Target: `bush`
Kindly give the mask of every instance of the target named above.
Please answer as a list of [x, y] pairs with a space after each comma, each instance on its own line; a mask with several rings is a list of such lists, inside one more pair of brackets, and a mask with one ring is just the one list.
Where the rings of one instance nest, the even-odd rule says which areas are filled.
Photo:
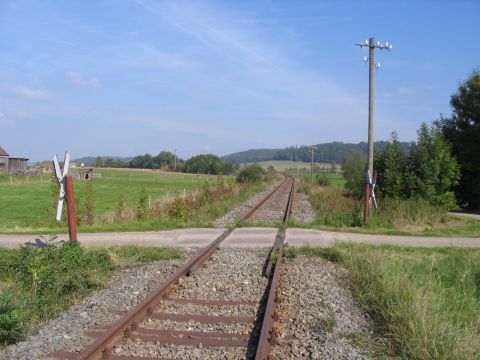
[[7, 289], [0, 294], [0, 346], [15, 342], [22, 335], [25, 330], [23, 320], [17, 304], [18, 298], [11, 289]]
[[148, 203], [148, 196], [145, 187], [142, 187], [141, 191], [139, 195], [139, 199], [137, 204], [136, 215], [137, 220], [141, 220], [139, 221], [146, 220], [148, 217], [148, 210], [149, 212]]
[[237, 177], [237, 182], [241, 183], [250, 182], [255, 182], [260, 181], [264, 178], [265, 173], [264, 169], [259, 165], [257, 164], [253, 164], [247, 166], [242, 169]]
[[315, 178], [316, 184], [322, 186], [329, 186], [330, 184], [330, 180], [327, 174], [325, 173], [319, 173], [321, 174], [316, 174]]
[[363, 155], [358, 153], [354, 153], [343, 162], [342, 167], [346, 181], [345, 186], [349, 193], [360, 198], [362, 196], [365, 185], [365, 177], [367, 161], [366, 157]]
[[186, 217], [187, 213], [187, 208], [185, 199], [178, 193], [176, 193], [172, 202], [169, 207], [168, 214], [171, 218], [181, 221], [184, 221]]

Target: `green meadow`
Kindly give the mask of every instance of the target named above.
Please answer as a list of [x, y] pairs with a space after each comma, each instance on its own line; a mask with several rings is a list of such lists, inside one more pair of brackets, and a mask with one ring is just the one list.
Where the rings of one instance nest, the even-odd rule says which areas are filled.
[[[120, 194], [124, 193], [127, 207], [134, 208], [138, 201], [141, 189], [145, 188], [152, 203], [169, 195], [172, 196], [176, 193], [186, 191], [193, 191], [206, 183], [215, 184], [218, 176], [169, 173], [160, 171], [124, 169], [94, 169], [94, 173], [100, 173], [102, 177], [93, 179], [93, 194], [95, 217], [102, 217], [115, 212], [119, 201]], [[51, 210], [54, 206], [53, 190], [58, 188], [57, 184], [52, 181], [51, 173], [33, 177], [0, 175], [0, 232], [20, 230], [42, 227], [46, 218], [45, 212]], [[81, 203], [84, 199], [87, 181], [75, 180], [74, 185], [75, 195]], [[226, 182], [234, 181], [232, 177], [225, 177]]]

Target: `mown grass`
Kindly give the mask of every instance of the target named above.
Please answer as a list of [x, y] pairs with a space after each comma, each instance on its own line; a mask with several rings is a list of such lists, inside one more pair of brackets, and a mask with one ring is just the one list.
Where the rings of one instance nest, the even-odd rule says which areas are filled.
[[321, 256], [332, 261], [338, 262], [350, 270], [349, 285], [353, 295], [357, 302], [373, 315], [380, 333], [387, 338], [387, 342], [378, 341], [374, 343], [361, 337], [353, 339], [356, 343], [362, 345], [376, 358], [417, 359], [476, 359], [480, 357], [480, 249], [438, 248], [434, 249], [368, 245], [358, 244], [338, 244], [331, 248], [308, 248], [289, 250], [290, 258], [300, 254], [311, 256]]
[[41, 249], [24, 247], [19, 249], [0, 249], [0, 283], [5, 284], [0, 289], [0, 347], [19, 341], [30, 331], [35, 330], [43, 321], [55, 317], [67, 308], [93, 291], [102, 288], [113, 271], [120, 268], [135, 266], [152, 261], [171, 259], [178, 259], [183, 256], [178, 250], [170, 248], [144, 248], [133, 246], [124, 246], [87, 250], [83, 249], [78, 243], [67, 242], [63, 245]]
[[392, 199], [388, 198], [378, 199], [378, 209], [373, 209], [367, 225], [364, 224], [363, 204], [361, 200], [347, 195], [344, 189], [330, 186], [312, 186], [303, 181], [302, 189], [309, 195], [310, 202], [316, 213], [316, 220], [311, 224], [306, 225], [292, 224], [293, 226], [308, 227], [337, 231], [349, 231], [367, 233], [397, 235], [446, 236], [480, 236], [480, 222], [472, 219], [462, 218], [449, 215], [444, 208], [433, 206], [423, 199]]
[[[149, 170], [141, 171], [130, 169], [94, 169], [94, 172], [102, 173], [102, 177], [93, 179], [93, 193], [95, 217], [101, 218], [115, 211], [121, 192], [125, 195], [126, 204], [132, 207], [136, 206], [142, 186], [146, 189], [151, 202], [157, 201], [168, 195], [172, 195], [176, 192], [192, 191], [200, 187], [205, 183], [214, 184], [216, 180], [216, 176], [169, 173]], [[27, 182], [27, 176], [12, 176], [13, 186], [10, 182], [10, 176], [0, 175], [0, 227], [0, 231], [16, 229], [20, 231], [26, 228], [37, 228], [45, 225], [45, 209], [51, 209], [54, 205], [52, 194], [51, 174], [41, 176], [29, 177]], [[81, 204], [84, 201], [87, 181], [74, 181], [75, 194]], [[226, 182], [232, 182], [234, 177], [227, 177]]]

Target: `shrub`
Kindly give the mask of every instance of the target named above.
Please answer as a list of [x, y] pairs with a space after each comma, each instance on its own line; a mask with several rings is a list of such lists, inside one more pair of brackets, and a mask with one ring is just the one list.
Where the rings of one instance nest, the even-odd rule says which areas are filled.
[[354, 153], [343, 162], [342, 167], [346, 181], [345, 186], [349, 193], [350, 194], [358, 197], [362, 196], [365, 185], [365, 176], [367, 160], [365, 156], [358, 153]]
[[177, 220], [183, 221], [186, 217], [187, 211], [187, 207], [185, 199], [178, 193], [176, 193], [172, 202], [169, 207], [168, 214], [171, 217]]
[[255, 182], [260, 181], [264, 178], [265, 173], [264, 169], [259, 165], [257, 164], [253, 164], [247, 166], [242, 169], [237, 177], [237, 182], [241, 183], [250, 182]]
[[147, 192], [145, 187], [142, 187], [141, 191], [139, 195], [139, 199], [137, 204], [136, 215], [137, 220], [146, 220], [148, 217], [148, 210], [149, 212], [148, 205], [148, 197]]
[[95, 221], [94, 205], [93, 196], [93, 180], [91, 179], [87, 181], [85, 195], [84, 210], [85, 208], [83, 219], [85, 224], [89, 225], [93, 225]]
[[330, 184], [330, 180], [327, 174], [325, 173], [319, 173], [321, 174], [316, 174], [315, 178], [316, 184], [322, 186], [329, 186]]
[[11, 289], [5, 289], [0, 295], [0, 345], [6, 345], [15, 342], [25, 331], [23, 320], [17, 304], [18, 298]]
[[122, 192], [119, 197], [119, 200], [116, 213], [116, 220], [122, 223], [124, 223], [127, 219], [127, 206], [125, 196], [126, 195]]

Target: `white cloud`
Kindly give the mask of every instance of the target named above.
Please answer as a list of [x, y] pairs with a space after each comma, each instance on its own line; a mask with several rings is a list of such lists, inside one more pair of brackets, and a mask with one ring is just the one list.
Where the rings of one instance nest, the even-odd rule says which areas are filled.
[[17, 85], [13, 86], [13, 92], [23, 97], [31, 99], [42, 100], [47, 100], [53, 97], [50, 93], [42, 90], [36, 89], [21, 85]]
[[95, 77], [90, 77], [92, 78], [88, 79], [84, 77], [80, 74], [76, 72], [71, 71], [66, 74], [67, 79], [71, 81], [73, 83], [77, 85], [93, 88], [99, 88], [101, 84], [99, 80]]
[[129, 44], [123, 44], [118, 49], [114, 49], [111, 58], [110, 62], [117, 65], [125, 66], [135, 68], [163, 68], [171, 70], [192, 70], [200, 68], [200, 63], [189, 59], [179, 54], [159, 50], [156, 46], [148, 43], [131, 43]]
[[398, 89], [398, 93], [401, 95], [410, 95], [414, 94], [418, 92], [418, 88], [412, 87], [401, 87]]
[[411, 95], [423, 92], [427, 92], [432, 90], [433, 88], [432, 86], [428, 84], [424, 84], [423, 86], [413, 87], [409, 87], [403, 86], [398, 89], [398, 94], [403, 95]]
[[0, 111], [0, 124], [7, 124], [11, 122], [11, 121], [4, 113]]

